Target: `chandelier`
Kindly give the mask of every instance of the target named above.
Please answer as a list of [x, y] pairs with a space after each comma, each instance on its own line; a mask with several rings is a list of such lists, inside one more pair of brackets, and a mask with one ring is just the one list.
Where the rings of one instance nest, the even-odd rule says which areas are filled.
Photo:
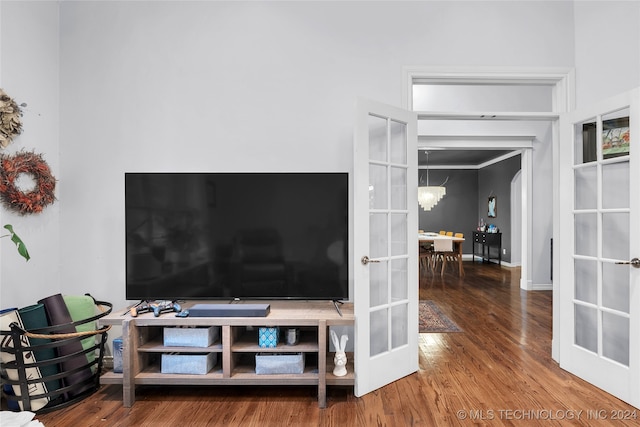
[[442, 198], [446, 193], [446, 188], [443, 186], [423, 186], [418, 188], [418, 204], [422, 207], [424, 211], [430, 211]]
[[424, 211], [430, 211], [442, 198], [446, 193], [446, 189], [444, 185], [448, 179], [442, 184], [439, 186], [429, 186], [428, 151], [425, 151], [427, 157], [426, 180], [426, 186], [419, 185], [418, 190], [418, 202]]

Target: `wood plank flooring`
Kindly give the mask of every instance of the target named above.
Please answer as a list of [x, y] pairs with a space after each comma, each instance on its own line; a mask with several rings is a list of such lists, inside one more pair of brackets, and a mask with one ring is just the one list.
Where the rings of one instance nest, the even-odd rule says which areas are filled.
[[[247, 386], [225, 387], [137, 387], [137, 400], [132, 408], [123, 408], [121, 387], [115, 385], [105, 386], [79, 404], [37, 417], [46, 427], [71, 426], [304, 426], [639, 426], [640, 413], [634, 408], [564, 371], [551, 358], [552, 299], [550, 291], [523, 292], [519, 288], [519, 270], [484, 264], [464, 262], [466, 275], [462, 280], [452, 275], [422, 277], [420, 287], [420, 299], [433, 299], [442, 310], [464, 330], [460, 333], [420, 334], [419, 371], [360, 398], [356, 398], [348, 388], [329, 387], [327, 409], [318, 409], [315, 387], [255, 387]], [[632, 417], [636, 419], [618, 420], [612, 418], [616, 415]]]

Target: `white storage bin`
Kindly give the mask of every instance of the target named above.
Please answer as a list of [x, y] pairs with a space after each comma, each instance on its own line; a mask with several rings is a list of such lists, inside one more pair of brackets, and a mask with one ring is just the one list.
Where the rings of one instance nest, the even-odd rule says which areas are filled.
[[164, 346], [202, 347], [208, 347], [219, 339], [219, 327], [215, 326], [209, 327], [164, 327]]
[[305, 360], [304, 362], [304, 353], [288, 354], [276, 354], [260, 353], [256, 355], [256, 374], [302, 374], [304, 371]]
[[170, 353], [168, 354], [162, 354], [161, 363], [161, 373], [166, 374], [198, 374], [203, 375], [209, 372], [217, 362], [217, 353], [202, 353], [204, 354], [194, 353], [185, 354], [179, 353]]

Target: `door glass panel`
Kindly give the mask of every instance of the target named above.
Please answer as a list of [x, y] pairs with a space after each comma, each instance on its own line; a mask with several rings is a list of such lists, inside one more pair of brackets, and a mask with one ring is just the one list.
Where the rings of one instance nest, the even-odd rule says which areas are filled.
[[628, 107], [608, 114], [603, 117], [602, 151], [603, 159], [607, 159], [617, 157], [628, 155], [630, 151], [630, 136], [629, 117], [630, 111]]
[[597, 262], [592, 260], [587, 260], [577, 259], [575, 262], [575, 298], [578, 300], [595, 304], [597, 301]]
[[602, 167], [602, 175], [603, 186], [602, 201], [604, 209], [623, 208], [629, 208], [629, 194], [630, 190], [629, 179], [629, 162], [618, 162], [620, 163], [604, 164]]
[[575, 344], [593, 352], [597, 352], [597, 311], [595, 308], [574, 304], [575, 310]]
[[603, 213], [602, 218], [603, 231], [602, 240], [602, 256], [606, 258], [622, 260], [626, 260], [630, 259], [629, 252], [630, 245], [629, 234], [629, 213], [625, 212], [617, 212], [615, 213]]
[[464, 82], [448, 82], [444, 84], [440, 82], [414, 78], [412, 88], [412, 104], [415, 111], [453, 111], [457, 112], [480, 111], [509, 111], [520, 112], [543, 111], [552, 111], [555, 91], [555, 85], [551, 84], [525, 83], [509, 84], [480, 82], [476, 83]]
[[392, 348], [396, 348], [408, 344], [408, 307], [407, 303], [391, 307], [392, 319]]
[[391, 246], [392, 256], [402, 255], [406, 255], [407, 249], [407, 214], [391, 214]]
[[575, 214], [575, 253], [579, 255], [592, 256], [596, 256], [597, 232], [597, 216], [593, 213], [589, 213], [585, 214]]
[[603, 306], [609, 308], [628, 313], [630, 308], [629, 304], [630, 296], [630, 284], [628, 267], [609, 263], [603, 263], [603, 287], [602, 296]]
[[581, 168], [575, 170], [575, 208], [580, 210], [587, 209], [595, 209], [597, 206], [597, 177], [596, 172], [597, 170], [595, 166], [590, 166]]
[[630, 340], [629, 329], [629, 319], [612, 313], [603, 312], [602, 326], [603, 332], [603, 355], [626, 366], [629, 364], [629, 344]]
[[390, 123], [390, 132], [391, 156], [390, 160], [392, 163], [405, 164], [407, 163], [407, 158], [406, 145], [407, 135], [406, 124], [391, 120]]
[[384, 166], [371, 164], [369, 168], [369, 199], [370, 209], [383, 209], [387, 208], [388, 199], [387, 194], [387, 168]]
[[369, 159], [377, 161], [387, 161], [387, 120], [373, 115], [369, 115]]
[[388, 291], [387, 282], [388, 278], [387, 269], [387, 261], [381, 261], [377, 263], [369, 263], [368, 265], [370, 269], [370, 307], [376, 307], [388, 303]]
[[390, 171], [391, 177], [391, 209], [400, 210], [407, 210], [407, 173], [406, 168], [392, 167]]
[[596, 160], [597, 144], [596, 123], [590, 119], [589, 121], [576, 124], [574, 129], [575, 137], [574, 151], [575, 155], [574, 161], [576, 165], [592, 162]]
[[401, 259], [395, 259], [391, 261], [391, 294], [392, 302], [407, 299], [408, 295], [408, 292], [406, 284], [408, 280], [408, 261], [405, 257]]
[[374, 311], [370, 313], [370, 334], [372, 338], [370, 340], [370, 356], [378, 355], [387, 351], [389, 347], [388, 342], [388, 311], [385, 307], [385, 309]]
[[370, 221], [370, 225], [369, 223], [370, 231], [369, 242], [370, 246], [369, 250], [370, 258], [374, 259], [387, 256], [387, 240], [388, 234], [387, 229], [388, 223], [387, 218], [387, 214], [383, 213], [372, 213], [369, 215]]

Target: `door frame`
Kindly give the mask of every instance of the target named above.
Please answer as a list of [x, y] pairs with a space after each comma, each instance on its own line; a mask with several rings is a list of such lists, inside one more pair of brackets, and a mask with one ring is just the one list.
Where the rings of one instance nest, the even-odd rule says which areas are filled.
[[[511, 255], [511, 264], [515, 266], [521, 265], [522, 237], [522, 232], [518, 235], [512, 231], [517, 229], [522, 230], [521, 220], [522, 222], [522, 169], [516, 173], [513, 178], [510, 185], [511, 189], [511, 228], [512, 232], [511, 243], [512, 250]], [[517, 254], [516, 260], [514, 262], [514, 247], [519, 247], [519, 251]], [[513, 215], [514, 212], [520, 212], [520, 215]]]
[[[402, 106], [413, 112], [411, 92], [414, 81], [419, 79], [442, 84], [451, 83], [461, 84], [465, 83], [504, 84], [541, 84], [554, 85], [552, 112], [533, 112], [529, 113], [509, 112], [482, 112], [494, 114], [498, 120], [550, 120], [552, 124], [552, 157], [553, 183], [557, 183], [559, 176], [559, 159], [558, 152], [560, 141], [559, 114], [575, 109], [575, 70], [571, 68], [456, 67], [405, 66], [402, 72]], [[531, 166], [528, 171], [523, 170], [523, 203], [522, 216], [521, 289], [533, 290], [531, 278], [532, 251], [530, 238], [533, 234], [531, 208], [532, 185]], [[441, 119], [445, 118], [465, 120], [478, 118], [478, 112], [418, 112], [418, 119]], [[553, 328], [552, 341], [552, 358], [559, 361], [559, 330], [560, 314], [558, 304], [553, 304], [552, 315]], [[559, 191], [557, 185], [553, 185], [552, 237], [554, 241], [558, 242], [559, 216]], [[523, 150], [523, 163], [532, 166], [531, 150]], [[559, 296], [559, 285], [557, 280], [552, 277], [553, 298], [557, 300]], [[552, 271], [559, 271], [559, 258], [554, 252], [552, 262]], [[529, 158], [525, 163], [524, 156]]]

